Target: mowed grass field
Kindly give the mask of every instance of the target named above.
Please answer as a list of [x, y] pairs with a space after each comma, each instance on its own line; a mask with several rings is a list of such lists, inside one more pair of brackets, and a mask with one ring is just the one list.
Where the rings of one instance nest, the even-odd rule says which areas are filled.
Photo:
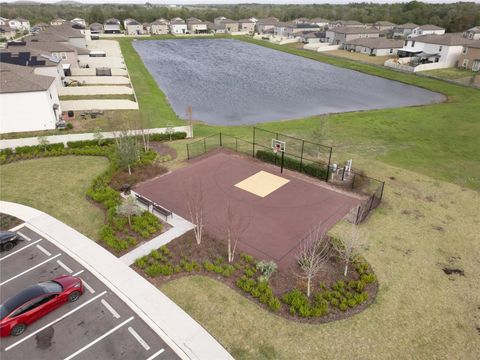
[[108, 159], [101, 157], [79, 156], [69, 156], [65, 157], [55, 157], [22, 161], [0, 166], [0, 196], [2, 200], [15, 202], [34, 207], [55, 217], [91, 238], [96, 240], [104, 219], [104, 215], [102, 210], [86, 200], [86, 191], [94, 177], [106, 170], [108, 166]]

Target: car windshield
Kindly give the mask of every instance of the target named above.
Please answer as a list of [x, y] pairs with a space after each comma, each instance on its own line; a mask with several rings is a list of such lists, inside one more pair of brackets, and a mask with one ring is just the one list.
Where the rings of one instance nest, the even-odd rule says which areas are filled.
[[10, 312], [4, 305], [0, 305], [0, 320], [4, 319]]

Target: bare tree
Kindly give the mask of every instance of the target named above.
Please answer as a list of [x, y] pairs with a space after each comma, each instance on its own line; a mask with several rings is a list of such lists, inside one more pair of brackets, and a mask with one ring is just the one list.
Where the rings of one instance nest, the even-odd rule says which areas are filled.
[[[333, 241], [333, 246], [339, 256], [345, 264], [344, 271], [344, 276], [346, 277], [348, 273], [349, 264], [352, 259], [357, 255], [359, 250], [364, 244], [364, 238], [360, 236], [359, 226], [352, 222], [351, 226], [350, 231], [346, 231]], [[362, 211], [360, 205], [357, 209], [357, 216], [363, 217]]]
[[239, 214], [235, 212], [232, 208], [230, 204], [227, 205], [226, 216], [225, 232], [227, 243], [227, 248], [228, 262], [231, 263], [234, 261], [237, 245], [239, 240], [248, 228], [250, 223], [250, 217], [243, 217]]
[[203, 188], [200, 182], [196, 182], [192, 181], [186, 188], [187, 204], [190, 220], [195, 226], [193, 230], [196, 241], [199, 246], [202, 239], [203, 233], [203, 229], [205, 224], [204, 213], [204, 193]]
[[131, 166], [138, 160], [139, 156], [136, 137], [129, 134], [129, 130], [123, 130], [119, 132], [114, 132], [115, 140], [116, 144], [119, 163], [120, 167], [127, 168], [130, 175], [131, 173]]
[[117, 212], [119, 215], [126, 216], [128, 219], [129, 224], [131, 227], [131, 216], [138, 215], [142, 213], [142, 211], [137, 205], [135, 199], [131, 196], [130, 196], [125, 199], [122, 202], [117, 208]]
[[329, 260], [331, 252], [331, 248], [329, 240], [321, 230], [321, 226], [316, 226], [304, 242], [303, 242], [297, 255], [298, 263], [302, 272], [301, 276], [307, 280], [307, 296], [309, 297], [311, 293], [311, 282], [317, 275], [327, 261]]

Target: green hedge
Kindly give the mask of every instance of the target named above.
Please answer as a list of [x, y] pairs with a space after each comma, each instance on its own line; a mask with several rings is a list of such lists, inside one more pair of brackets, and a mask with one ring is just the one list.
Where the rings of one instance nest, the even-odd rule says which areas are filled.
[[[327, 177], [327, 167], [319, 164], [307, 163], [302, 163], [298, 160], [294, 158], [284, 155], [284, 167], [288, 169], [304, 173], [311, 176], [325, 180]], [[280, 165], [281, 161], [281, 155], [274, 154], [272, 151], [258, 150], [256, 152], [256, 157], [261, 160], [273, 164]]]
[[56, 150], [64, 149], [64, 145], [63, 143], [59, 143], [59, 144], [36, 145], [37, 146], [24, 146], [16, 147], [15, 149], [15, 153], [18, 154], [37, 153], [49, 151]]
[[174, 132], [176, 133], [168, 134], [150, 134], [150, 141], [162, 141], [177, 140], [185, 139], [187, 135], [187, 133], [183, 132]]
[[67, 142], [68, 149], [69, 148], [80, 148], [98, 146], [106, 146], [114, 144], [114, 139], [101, 139], [100, 141], [98, 140], [93, 140], [73, 141]]

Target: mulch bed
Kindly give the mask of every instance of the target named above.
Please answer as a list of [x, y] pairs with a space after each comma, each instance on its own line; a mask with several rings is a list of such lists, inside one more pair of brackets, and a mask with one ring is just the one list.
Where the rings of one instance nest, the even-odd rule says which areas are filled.
[[[237, 287], [236, 282], [243, 274], [243, 269], [237, 270], [231, 277], [225, 277], [219, 274], [203, 270], [189, 273], [185, 272], [178, 273], [168, 276], [149, 277], [140, 269], [133, 266], [135, 270], [154, 284], [159, 286], [173, 280], [186, 276], [198, 275], [207, 276], [223, 283], [235, 291], [249, 299], [266, 310], [274, 314], [290, 320], [306, 323], [324, 323], [344, 319], [361, 312], [374, 301], [378, 290], [378, 283], [376, 282], [367, 285], [365, 289], [369, 295], [367, 301], [344, 312], [331, 306], [328, 314], [320, 317], [305, 318], [291, 315], [288, 310], [288, 306], [283, 304], [280, 311], [273, 313], [266, 305], [261, 303], [254, 297]], [[173, 264], [179, 264], [182, 258], [202, 264], [206, 260], [212, 261], [219, 256], [227, 259], [227, 245], [207, 235], [202, 238], [202, 243], [198, 246], [192, 232], [188, 232], [166, 245], [173, 255], [169, 261]], [[299, 276], [298, 270], [294, 269], [285, 270], [279, 269], [269, 280], [275, 296], [280, 298], [285, 293], [295, 288], [302, 290], [306, 293], [306, 281]], [[333, 255], [322, 273], [313, 282], [312, 294], [320, 290], [318, 285], [321, 281], [328, 287], [339, 280], [349, 281], [358, 279], [358, 275], [352, 265], [347, 278], [343, 278], [343, 265]], [[235, 256], [235, 263], [241, 257], [238, 251]]]
[[15, 217], [8, 215], [9, 214], [0, 213], [0, 231], [7, 231], [12, 228], [21, 224], [23, 221]]
[[155, 142], [150, 142], [150, 148], [156, 152], [161, 156], [169, 155], [171, 159], [172, 160], [176, 158], [177, 154], [176, 150], [171, 147], [164, 142], [154, 141]]
[[159, 176], [168, 172], [168, 170], [166, 167], [156, 164], [148, 164], [150, 165], [136, 166], [132, 169], [132, 174], [129, 174], [127, 170], [121, 170], [115, 173], [110, 183], [111, 187], [118, 191], [126, 184], [133, 186], [137, 184], [145, 181]]

